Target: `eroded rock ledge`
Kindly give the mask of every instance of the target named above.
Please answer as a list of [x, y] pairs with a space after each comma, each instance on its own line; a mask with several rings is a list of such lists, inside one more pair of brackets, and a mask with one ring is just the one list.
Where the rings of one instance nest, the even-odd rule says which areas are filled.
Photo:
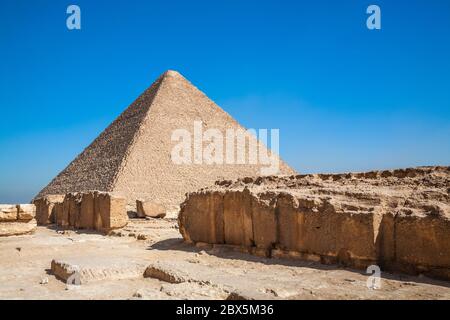
[[86, 229], [91, 229], [107, 233], [114, 229], [123, 228], [128, 222], [128, 218], [126, 208], [126, 199], [111, 193], [95, 191], [67, 193], [66, 195], [49, 195], [33, 200], [36, 207], [38, 225], [47, 225], [54, 222], [59, 227], [65, 228]]
[[415, 274], [420, 273], [450, 280], [450, 167], [419, 167], [405, 169], [339, 174], [320, 174], [245, 178], [234, 181], [217, 181], [216, 185], [189, 194], [181, 207], [179, 218], [180, 231], [186, 241], [239, 246], [254, 254], [278, 257], [290, 257], [363, 268], [373, 264], [379, 265], [383, 271], [397, 271]]
[[26, 204], [10, 205], [0, 204], [0, 237], [13, 236], [28, 234], [33, 233], [35, 230], [37, 225], [35, 217], [36, 209], [33, 204]]

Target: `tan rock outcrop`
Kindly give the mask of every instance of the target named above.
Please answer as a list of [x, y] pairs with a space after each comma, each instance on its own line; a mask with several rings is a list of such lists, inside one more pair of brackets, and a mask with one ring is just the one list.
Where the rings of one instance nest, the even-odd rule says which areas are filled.
[[8, 205], [0, 205], [0, 237], [9, 236], [20, 235], [32, 233], [35, 229], [37, 224], [35, 218], [34, 220], [36, 207], [32, 204], [26, 204], [12, 205], [6, 204]]
[[18, 220], [25, 221], [29, 221], [35, 218], [36, 214], [36, 208], [34, 204], [20, 204], [16, 206], [17, 208]]
[[68, 220], [68, 225], [79, 229], [79, 225], [81, 206], [82, 194], [80, 193], [68, 193], [65, 197], [63, 203], [63, 216], [67, 218]]
[[125, 259], [121, 256], [110, 256], [106, 257], [100, 256], [86, 258], [82, 257], [73, 257], [61, 259], [53, 259], [51, 263], [51, 271], [57, 278], [69, 284], [85, 284], [91, 282], [110, 280], [118, 280], [138, 278], [142, 278], [147, 266], [144, 259]]
[[189, 196], [189, 201], [184, 201], [184, 212], [195, 212], [195, 214], [181, 214], [179, 217], [180, 221], [179, 225], [180, 231], [185, 239], [194, 242], [218, 243], [220, 244], [224, 243], [224, 229], [223, 206], [223, 194], [220, 192], [212, 192], [200, 193], [191, 193]]
[[112, 195], [108, 193], [95, 193], [95, 229], [107, 232], [113, 229], [121, 228], [125, 226], [128, 222], [128, 218], [126, 208], [126, 199]]
[[218, 181], [216, 185], [189, 194], [181, 207], [179, 218], [180, 231], [186, 241], [240, 246], [250, 252], [272, 256], [300, 258], [329, 263], [337, 263], [360, 268], [376, 263], [386, 270], [401, 271], [411, 273], [425, 273], [429, 275], [450, 279], [450, 203], [449, 199], [450, 167], [420, 167], [415, 168], [342, 174], [279, 176], [240, 179], [236, 181]]
[[37, 224], [35, 219], [34, 219], [24, 222], [18, 222], [20, 221], [12, 222], [0, 222], [0, 237], [11, 236], [22, 235], [29, 234], [35, 231]]
[[66, 228], [70, 227], [78, 229], [93, 229], [104, 232], [107, 232], [113, 229], [124, 227], [128, 222], [128, 218], [126, 208], [126, 199], [108, 193], [95, 191], [90, 192], [70, 193], [66, 194], [62, 203], [54, 203], [54, 209], [57, 225]]
[[79, 222], [78, 227], [82, 229], [94, 229], [95, 225], [95, 193], [93, 192], [89, 192], [87, 193], [83, 193], [82, 195], [80, 211]]
[[19, 205], [0, 205], [0, 237], [8, 236], [21, 235], [30, 233], [34, 231], [36, 227], [36, 220], [34, 219], [35, 213], [35, 206], [31, 204], [21, 204]]
[[69, 212], [68, 210], [64, 210], [64, 203], [55, 203], [54, 205], [55, 221], [56, 225], [60, 227], [66, 228], [70, 226], [69, 223], [69, 218], [68, 214]]
[[16, 221], [18, 216], [17, 207], [14, 205], [0, 205], [0, 222], [11, 222]]
[[38, 225], [46, 225], [50, 224], [55, 223], [56, 214], [54, 208], [56, 203], [62, 203], [64, 199], [64, 195], [48, 195], [37, 199], [33, 200], [33, 203], [36, 207], [36, 218]]
[[143, 218], [147, 217], [158, 218], [164, 218], [166, 215], [166, 210], [164, 206], [160, 204], [151, 201], [137, 200], [136, 201], [136, 208], [137, 216]]

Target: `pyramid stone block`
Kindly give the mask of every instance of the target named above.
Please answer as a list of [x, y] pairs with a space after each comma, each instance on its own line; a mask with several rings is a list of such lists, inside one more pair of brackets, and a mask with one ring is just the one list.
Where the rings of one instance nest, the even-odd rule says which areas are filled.
[[53, 209], [57, 226], [65, 228], [84, 229], [93, 229], [104, 232], [107, 232], [113, 229], [124, 227], [128, 222], [128, 217], [126, 209], [126, 199], [109, 193], [96, 191], [87, 191], [89, 192], [71, 193], [66, 194], [62, 203], [55, 203]]
[[93, 229], [94, 227], [95, 215], [95, 203], [94, 192], [93, 192], [82, 193], [79, 222], [78, 227], [82, 229]]
[[166, 215], [166, 209], [160, 204], [153, 202], [150, 201], [136, 200], [136, 206], [137, 216], [143, 218], [147, 217], [158, 218], [164, 218]]
[[[197, 213], [194, 215], [180, 215], [179, 218], [183, 221], [179, 221], [180, 231], [185, 239], [195, 242], [215, 243], [222, 244], [224, 243], [224, 229], [223, 206], [223, 194], [218, 192], [216, 193], [211, 193], [206, 196], [200, 193], [193, 193], [189, 195], [190, 201], [186, 203], [186, 207], [182, 207], [181, 210], [189, 212], [192, 211]], [[189, 233], [185, 231], [189, 229]]]
[[268, 250], [273, 248], [277, 241], [277, 223], [276, 202], [271, 199], [272, 195], [260, 194], [256, 197], [252, 197], [252, 204], [251, 202], [252, 211], [253, 229], [255, 246], [259, 249]]
[[127, 225], [128, 221], [128, 217], [126, 213], [126, 199], [122, 198], [106, 193], [96, 193], [94, 201], [95, 209], [95, 229], [101, 231], [107, 232], [113, 229], [121, 228]]
[[62, 203], [64, 199], [64, 195], [48, 195], [36, 199], [32, 202], [36, 207], [36, 218], [38, 225], [47, 225], [55, 222], [55, 218], [56, 218], [54, 209], [55, 203]]
[[254, 241], [253, 236], [252, 211], [251, 205], [252, 201], [251, 196], [247, 189], [242, 192], [227, 192], [223, 198], [223, 204], [224, 210], [223, 214], [224, 218], [224, 238], [226, 244], [235, 245], [240, 245], [248, 247], [252, 246]]
[[69, 227], [69, 211], [66, 206], [67, 206], [67, 202], [65, 205], [63, 201], [63, 203], [55, 203], [54, 207], [55, 213], [55, 222], [57, 226], [65, 228]]

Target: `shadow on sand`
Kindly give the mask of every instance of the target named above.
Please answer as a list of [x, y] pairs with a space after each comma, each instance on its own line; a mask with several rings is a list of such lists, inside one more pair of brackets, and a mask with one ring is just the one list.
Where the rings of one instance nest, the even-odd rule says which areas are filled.
[[52, 230], [56, 232], [63, 232], [68, 231], [72, 232], [76, 234], [83, 234], [100, 235], [105, 236], [105, 233], [97, 230], [91, 229], [76, 229], [72, 227], [64, 227], [58, 226], [54, 224], [50, 224], [52, 225], [47, 225], [46, 228]]
[[[330, 271], [337, 270], [345, 270], [365, 276], [369, 276], [373, 273], [367, 273], [363, 270], [354, 269], [340, 265], [327, 265], [309, 261], [292, 259], [272, 258], [261, 257], [238, 251], [230, 247], [222, 246], [213, 248], [212, 246], [207, 246], [200, 248], [194, 245], [186, 243], [182, 238], [171, 238], [154, 243], [147, 249], [152, 250], [171, 250], [196, 253], [204, 251], [211, 255], [224, 259], [242, 260], [250, 262], [262, 263], [266, 265], [278, 265], [292, 267], [303, 267], [321, 270], [326, 270]], [[381, 278], [384, 279], [399, 281], [407, 283], [409, 285], [414, 285], [414, 283], [418, 283], [441, 286], [450, 288], [450, 283], [445, 281], [438, 280], [420, 276], [413, 276], [404, 274], [383, 272], [382, 270]]]

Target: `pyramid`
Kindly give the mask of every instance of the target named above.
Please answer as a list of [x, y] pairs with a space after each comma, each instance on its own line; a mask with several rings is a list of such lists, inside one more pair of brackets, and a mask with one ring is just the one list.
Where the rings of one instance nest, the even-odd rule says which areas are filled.
[[[98, 190], [121, 194], [126, 198], [129, 204], [134, 204], [136, 199], [143, 199], [163, 204], [167, 207], [179, 205], [185, 198], [184, 194], [212, 184], [219, 179], [236, 179], [240, 177], [260, 175], [261, 164], [201, 164], [183, 165], [175, 164], [170, 157], [175, 143], [171, 139], [174, 130], [183, 128], [192, 132], [194, 121], [200, 121], [205, 128], [217, 128], [225, 135], [226, 129], [244, 129], [234, 119], [176, 71], [166, 71], [121, 114], [79, 155], [43, 189], [39, 193], [36, 198], [52, 194]], [[294, 170], [280, 160], [279, 165], [279, 174], [295, 174]]]

